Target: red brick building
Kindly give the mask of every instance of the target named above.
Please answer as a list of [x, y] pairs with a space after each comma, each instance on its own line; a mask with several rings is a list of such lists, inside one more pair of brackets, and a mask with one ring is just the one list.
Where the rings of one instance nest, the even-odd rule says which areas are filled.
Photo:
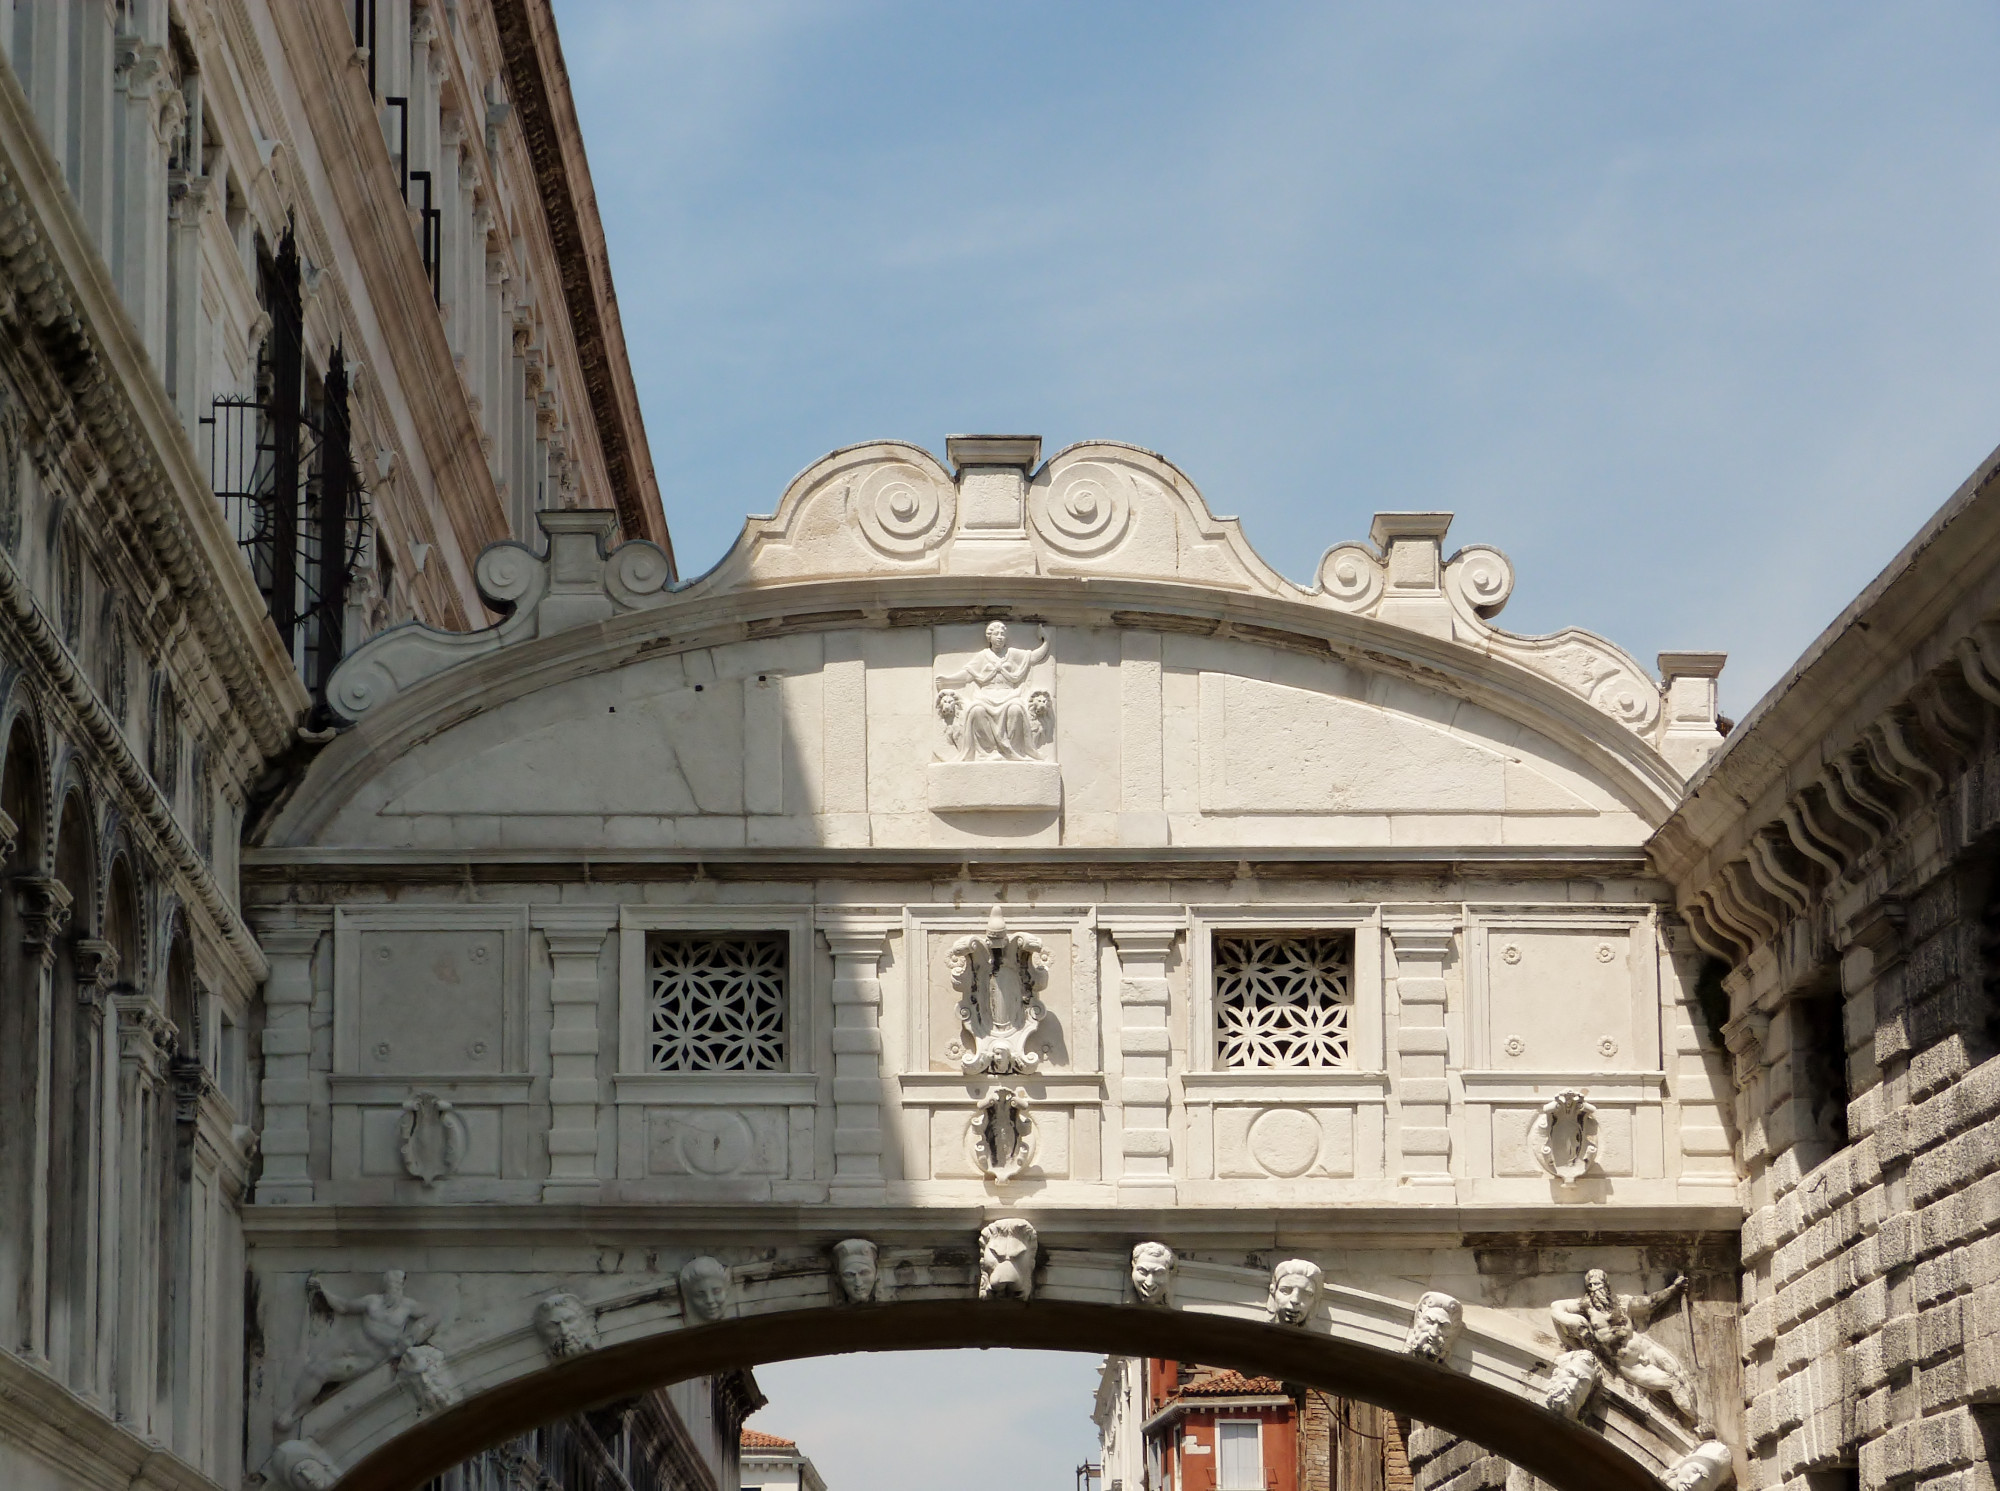
[[1093, 1415], [1101, 1431], [1103, 1491], [1410, 1491], [1406, 1423], [1378, 1409], [1263, 1377], [1169, 1359], [1107, 1358]]

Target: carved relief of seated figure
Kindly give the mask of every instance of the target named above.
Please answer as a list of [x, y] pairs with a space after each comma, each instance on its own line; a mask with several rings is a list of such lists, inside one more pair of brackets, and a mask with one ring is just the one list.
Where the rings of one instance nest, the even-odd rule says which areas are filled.
[[945, 720], [947, 735], [960, 760], [1041, 760], [1037, 748], [1046, 731], [1046, 719], [1051, 702], [1046, 691], [1026, 688], [1028, 672], [1049, 655], [1050, 645], [1046, 636], [1034, 650], [1008, 647], [1006, 625], [996, 620], [986, 628], [987, 650], [976, 654], [958, 671], [936, 675], [938, 711]]

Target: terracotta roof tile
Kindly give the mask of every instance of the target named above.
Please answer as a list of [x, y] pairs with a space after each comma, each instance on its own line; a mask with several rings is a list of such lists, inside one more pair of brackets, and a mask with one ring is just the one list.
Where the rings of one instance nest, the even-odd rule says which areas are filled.
[[1196, 1369], [1204, 1374], [1180, 1386], [1179, 1395], [1185, 1397], [1264, 1396], [1282, 1395], [1285, 1390], [1279, 1381], [1263, 1376], [1247, 1377], [1236, 1370]]
[[765, 1433], [755, 1429], [746, 1427], [741, 1430], [741, 1448], [746, 1449], [793, 1450], [797, 1449], [796, 1442]]

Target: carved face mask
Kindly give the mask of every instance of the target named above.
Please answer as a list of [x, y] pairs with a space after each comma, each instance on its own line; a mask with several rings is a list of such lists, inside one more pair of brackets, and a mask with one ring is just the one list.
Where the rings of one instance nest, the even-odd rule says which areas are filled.
[[851, 1255], [841, 1263], [838, 1277], [844, 1293], [850, 1301], [861, 1302], [871, 1298], [877, 1283], [877, 1270], [873, 1261], [862, 1255]]

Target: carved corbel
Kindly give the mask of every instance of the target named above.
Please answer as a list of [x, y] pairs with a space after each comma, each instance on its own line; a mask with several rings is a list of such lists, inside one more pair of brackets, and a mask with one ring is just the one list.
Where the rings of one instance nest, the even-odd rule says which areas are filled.
[[1925, 730], [1941, 742], [1955, 761], [1963, 761], [1981, 737], [1978, 721], [1961, 710], [1962, 700], [1955, 698], [1949, 670], [1931, 676], [1911, 696], [1912, 706]]
[[1860, 779], [1867, 754], [1865, 748], [1854, 748], [1836, 757], [1831, 764], [1847, 800], [1859, 814], [1867, 815], [1865, 819], [1857, 816], [1855, 820], [1869, 835], [1871, 848], [1896, 826], [1897, 815], [1893, 806], [1874, 794]]
[[1750, 882], [1747, 860], [1731, 860], [1723, 866], [1716, 883], [1722, 890], [1727, 910], [1737, 922], [1753, 932], [1761, 940], [1775, 937], [1782, 929], [1782, 920], [1762, 904], [1759, 890]]
[[1724, 1042], [1733, 1059], [1733, 1077], [1739, 1089], [1746, 1088], [1765, 1066], [1763, 1054], [1771, 1020], [1767, 1014], [1753, 1010], [1731, 1019], [1723, 1028]]
[[1699, 901], [1694, 901], [1680, 907], [1682, 919], [1690, 935], [1704, 953], [1734, 967], [1746, 957], [1749, 949], [1738, 944], [1734, 938], [1719, 930]]
[[1877, 777], [1921, 802], [1928, 796], [1927, 781], [1941, 783], [1941, 779], [1920, 763], [1914, 764], [1906, 741], [1900, 752], [1891, 744], [1890, 719], [1886, 715], [1866, 726], [1860, 735], [1860, 747], [1862, 758]]
[[1836, 941], [1843, 951], [1856, 947], [1866, 948], [1878, 969], [1901, 954], [1908, 909], [1900, 897], [1884, 896], [1868, 904], [1836, 930]]
[[90, 1007], [98, 1006], [105, 996], [106, 989], [116, 975], [119, 959], [118, 949], [108, 941], [95, 938], [77, 938], [72, 944], [72, 957], [76, 973], [77, 996], [80, 1003]]
[[1762, 939], [1752, 928], [1739, 922], [1725, 906], [1722, 883], [1717, 879], [1697, 893], [1695, 903], [1702, 911], [1709, 927], [1718, 934], [1739, 945], [1741, 951], [1732, 962], [1740, 962], [1747, 958]]
[[1805, 912], [1812, 902], [1811, 888], [1788, 872], [1779, 861], [1771, 837], [1772, 831], [1767, 828], [1753, 835], [1748, 842], [1746, 862], [1750, 875], [1760, 886], [1799, 913]]
[[1801, 853], [1823, 867], [1832, 879], [1837, 880], [1844, 874], [1843, 866], [1828, 850], [1838, 853], [1841, 848], [1838, 840], [1825, 833], [1812, 818], [1807, 794], [1802, 792], [1781, 809], [1781, 819], [1794, 846]]
[[1968, 686], [1987, 703], [2000, 706], [2000, 675], [1989, 663], [1989, 651], [1982, 648], [1976, 633], [1972, 636], [1961, 638], [1954, 646], [1954, 653], [1960, 665], [1961, 673]]
[[39, 958], [45, 966], [52, 966], [62, 935], [69, 923], [73, 907], [73, 896], [69, 889], [51, 876], [22, 876], [13, 881], [17, 904], [24, 928], [24, 943], [30, 956]]

